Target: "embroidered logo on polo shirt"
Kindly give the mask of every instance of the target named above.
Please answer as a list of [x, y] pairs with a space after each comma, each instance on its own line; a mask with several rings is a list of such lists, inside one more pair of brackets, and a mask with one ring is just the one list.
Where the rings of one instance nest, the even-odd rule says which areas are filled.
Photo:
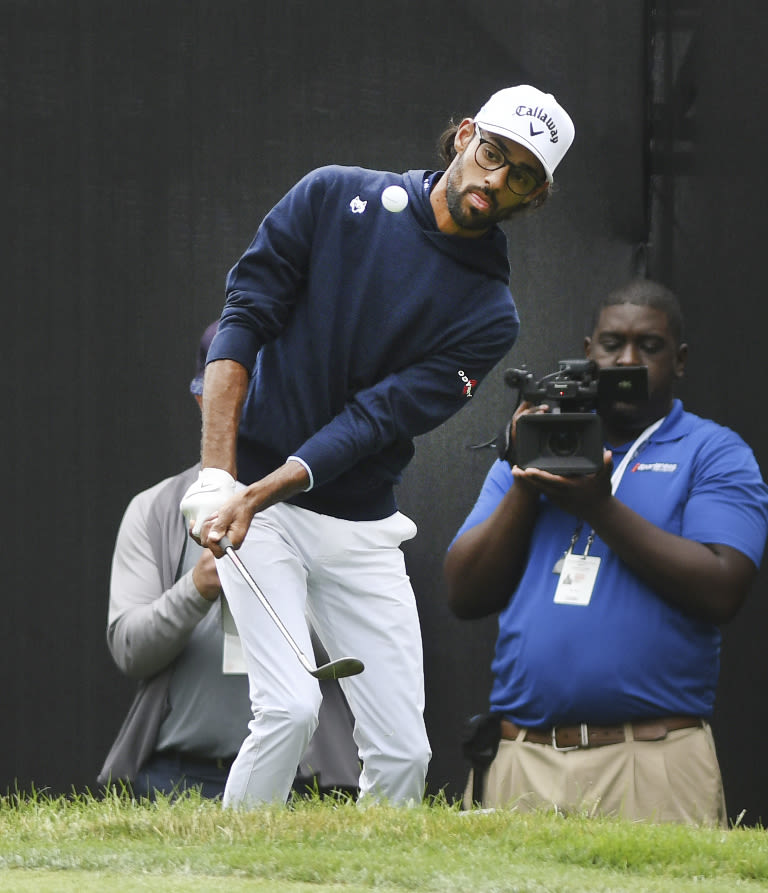
[[349, 206], [353, 213], [360, 214], [364, 213], [366, 209], [367, 205], [367, 201], [362, 201], [359, 195], [352, 199]]
[[458, 370], [458, 375], [464, 384], [463, 391], [463, 395], [468, 398], [472, 398], [474, 389], [477, 385], [477, 380], [471, 379], [467, 376], [463, 370]]
[[678, 467], [678, 463], [666, 463], [662, 462], [646, 463], [637, 462], [631, 467], [631, 472], [644, 472], [648, 471], [653, 472], [672, 473], [676, 471]]

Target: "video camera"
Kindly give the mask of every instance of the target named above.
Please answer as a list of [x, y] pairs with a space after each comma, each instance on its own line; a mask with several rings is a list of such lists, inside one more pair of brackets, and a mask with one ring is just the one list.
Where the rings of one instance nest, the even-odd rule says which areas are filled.
[[[592, 411], [601, 405], [617, 401], [632, 403], [648, 399], [647, 366], [606, 367], [600, 370], [591, 359], [559, 360], [559, 368], [537, 381], [533, 373], [526, 369], [507, 369], [504, 375], [505, 384], [519, 391], [518, 405], [524, 400], [538, 404], [547, 402], [552, 410], [548, 413], [522, 415], [517, 419], [514, 463], [522, 468], [535, 467], [558, 475], [571, 476], [596, 473], [603, 465], [603, 432], [600, 417]], [[503, 458], [508, 458], [509, 445], [509, 425], [507, 435]]]

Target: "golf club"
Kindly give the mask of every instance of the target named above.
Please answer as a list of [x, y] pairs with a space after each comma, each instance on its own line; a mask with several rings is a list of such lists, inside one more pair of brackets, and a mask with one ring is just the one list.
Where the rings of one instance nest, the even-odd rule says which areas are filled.
[[313, 676], [318, 679], [335, 679], [360, 674], [364, 669], [364, 664], [356, 658], [346, 657], [332, 661], [315, 668], [299, 647], [254, 580], [241, 560], [228, 537], [223, 536], [219, 542], [219, 546], [223, 549], [252, 591], [257, 597], [292, 649], [305, 669]]

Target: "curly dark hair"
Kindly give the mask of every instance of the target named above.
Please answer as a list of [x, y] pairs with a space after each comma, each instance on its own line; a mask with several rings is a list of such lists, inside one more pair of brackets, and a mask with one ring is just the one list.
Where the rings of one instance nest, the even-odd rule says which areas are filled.
[[438, 139], [437, 148], [439, 157], [446, 167], [448, 167], [457, 153], [454, 144], [455, 136], [459, 125], [452, 120], [449, 125], [443, 132]]
[[[451, 120], [448, 126], [439, 137], [437, 144], [438, 155], [440, 159], [444, 164], [446, 168], [452, 163], [457, 154], [454, 143], [455, 137], [460, 125]], [[534, 199], [528, 203], [519, 205], [515, 210], [518, 212], [540, 208], [547, 200], [553, 190], [553, 183], [549, 187], [542, 192]]]

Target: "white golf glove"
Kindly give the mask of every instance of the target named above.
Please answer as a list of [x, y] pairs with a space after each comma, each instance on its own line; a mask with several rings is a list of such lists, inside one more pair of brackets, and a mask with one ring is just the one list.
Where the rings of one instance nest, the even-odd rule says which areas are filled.
[[235, 480], [227, 471], [217, 468], [209, 467], [200, 470], [197, 481], [188, 488], [180, 503], [180, 509], [189, 524], [193, 524], [192, 533], [195, 537], [199, 534], [205, 521], [217, 512], [219, 508], [235, 495]]

